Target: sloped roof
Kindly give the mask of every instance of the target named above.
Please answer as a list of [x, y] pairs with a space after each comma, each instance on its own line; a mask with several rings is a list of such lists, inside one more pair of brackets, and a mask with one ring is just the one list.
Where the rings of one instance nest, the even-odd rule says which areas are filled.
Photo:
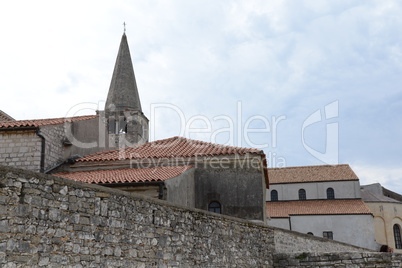
[[338, 181], [342, 181], [359, 180], [359, 179], [350, 167], [349, 165], [345, 164], [339, 165], [328, 165], [306, 166], [295, 167], [277, 168], [270, 168], [268, 169], [270, 181], [270, 184], [295, 183], [310, 182]]
[[288, 217], [291, 215], [334, 215], [371, 214], [370, 210], [367, 206], [363, 201], [359, 199], [347, 200], [338, 200], [314, 200], [292, 201], [266, 202], [266, 212], [267, 216], [274, 218], [281, 218]]
[[184, 166], [166, 166], [162, 167], [142, 168], [111, 169], [107, 170], [77, 171], [79, 172], [65, 172], [54, 174], [52, 175], [64, 178], [82, 182], [99, 184], [112, 183], [125, 183], [163, 181], [175, 177], [192, 168], [193, 166], [188, 165]]
[[0, 110], [0, 121], [11, 121], [15, 120], [15, 119], [6, 113], [4, 111]]
[[105, 106], [105, 110], [117, 110], [132, 109], [137, 111], [141, 111], [141, 105], [138, 92], [134, 71], [131, 58], [128, 44], [126, 34], [123, 34], [120, 45], [114, 69], [108, 94]]
[[386, 196], [377, 194], [366, 189], [362, 188], [361, 190], [362, 198], [365, 202], [379, 202], [396, 203], [401, 203], [401, 202]]
[[88, 115], [84, 116], [80, 116], [70, 117], [58, 118], [40, 119], [26, 120], [4, 121], [0, 121], [0, 128], [4, 129], [8, 128], [29, 127], [37, 127], [41, 126], [50, 125], [62, 124], [66, 122], [72, 122], [84, 120], [92, 119], [97, 117], [97, 115]]
[[229, 146], [194, 140], [176, 136], [171, 138], [165, 139], [125, 148], [96, 153], [77, 159], [78, 162], [101, 161], [113, 161], [127, 159], [165, 158], [208, 156], [231, 155], [235, 154], [244, 155], [250, 153], [263, 155], [263, 151], [256, 149]]

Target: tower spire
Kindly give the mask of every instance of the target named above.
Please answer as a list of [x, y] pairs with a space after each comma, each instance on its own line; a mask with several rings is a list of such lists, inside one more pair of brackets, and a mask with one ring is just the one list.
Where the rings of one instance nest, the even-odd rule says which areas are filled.
[[135, 76], [130, 53], [126, 34], [124, 32], [122, 37], [113, 73], [111, 82], [105, 107], [105, 110], [113, 111], [114, 110], [129, 110], [142, 111]]
[[124, 32], [122, 37], [113, 73], [104, 111], [105, 118], [107, 122], [108, 144], [108, 148], [122, 148], [127, 146], [131, 146], [148, 142], [149, 122], [145, 115], [142, 112], [134, 71], [126, 35]]

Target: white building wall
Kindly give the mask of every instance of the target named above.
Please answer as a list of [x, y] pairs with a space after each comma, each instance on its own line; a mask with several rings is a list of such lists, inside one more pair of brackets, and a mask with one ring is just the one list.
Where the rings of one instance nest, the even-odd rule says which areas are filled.
[[288, 230], [290, 230], [290, 219], [288, 218], [272, 218], [268, 217], [266, 221], [267, 225], [270, 226], [276, 227]]
[[376, 250], [378, 246], [374, 238], [374, 227], [372, 215], [302, 215], [300, 216], [291, 216], [290, 219], [291, 230], [307, 234], [309, 231], [315, 235], [313, 236], [323, 237], [323, 231], [332, 231], [334, 240], [369, 249]]
[[271, 201], [271, 194], [270, 194], [272, 190], [278, 190], [278, 195], [279, 201], [288, 200], [298, 200], [299, 198], [298, 193], [299, 189], [305, 189], [307, 199], [327, 199], [327, 194], [326, 192], [328, 188], [333, 188], [335, 193], [335, 199], [342, 199], [361, 198], [361, 194], [360, 190], [359, 181], [332, 181], [330, 182], [322, 182], [304, 183], [282, 184], [278, 184], [270, 185], [270, 189], [267, 189], [267, 201]]

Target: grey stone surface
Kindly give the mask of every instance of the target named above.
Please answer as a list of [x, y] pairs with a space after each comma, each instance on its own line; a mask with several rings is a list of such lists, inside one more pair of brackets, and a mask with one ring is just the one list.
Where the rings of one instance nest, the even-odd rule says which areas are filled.
[[222, 214], [229, 215], [245, 219], [265, 221], [265, 185], [263, 182], [260, 168], [252, 166], [251, 162], [244, 161], [243, 163], [236, 162], [230, 164], [230, 168], [218, 168], [207, 162], [207, 165], [198, 165], [195, 171], [195, 189], [197, 189], [195, 196], [195, 207], [198, 208], [208, 210], [208, 204], [213, 201], [219, 201], [222, 206]]
[[[65, 267], [142, 267], [231, 267], [263, 267], [269, 265], [273, 242], [271, 230], [265, 226], [238, 219], [173, 205], [169, 203], [103, 187], [79, 183], [50, 176], [0, 166], [0, 183], [8, 186], [0, 188], [0, 195], [7, 201], [7, 209], [1, 214], [0, 245], [0, 266]], [[24, 195], [24, 199], [13, 197]], [[74, 202], [75, 206], [71, 206], [70, 201]]]

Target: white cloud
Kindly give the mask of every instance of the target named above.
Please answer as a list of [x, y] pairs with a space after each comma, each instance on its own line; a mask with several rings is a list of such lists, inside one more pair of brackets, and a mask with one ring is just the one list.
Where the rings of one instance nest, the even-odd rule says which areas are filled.
[[402, 194], [402, 168], [396, 167], [398, 168], [392, 167], [385, 167], [362, 165], [351, 165], [352, 169], [353, 169], [360, 180], [360, 184], [363, 185], [376, 183], [380, 183], [382, 186], [400, 194]]

